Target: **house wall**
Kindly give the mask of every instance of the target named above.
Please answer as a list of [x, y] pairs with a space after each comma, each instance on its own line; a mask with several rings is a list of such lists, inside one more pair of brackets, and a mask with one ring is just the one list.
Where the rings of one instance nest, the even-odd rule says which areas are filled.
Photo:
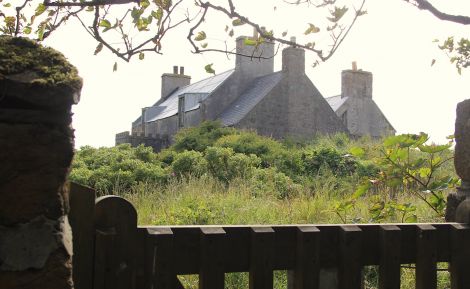
[[261, 134], [271, 136], [277, 138], [283, 138], [289, 136], [307, 138], [319, 133], [328, 134], [328, 133], [347, 132], [347, 130], [335, 113], [321, 94], [306, 75], [304, 70], [305, 64], [305, 51], [294, 47], [290, 47], [283, 50], [283, 77], [280, 83], [267, 95], [255, 107], [237, 126], [243, 128], [252, 128], [257, 130]]
[[347, 108], [342, 109], [342, 113], [338, 110], [337, 112], [339, 116], [347, 109], [347, 127], [351, 134], [357, 136], [369, 135], [375, 137], [390, 135], [395, 133], [394, 129], [387, 120], [375, 102], [370, 98], [349, 98], [347, 102]]
[[156, 123], [156, 131], [159, 136], [167, 136], [171, 139], [173, 136], [178, 130], [178, 115], [176, 115], [163, 119], [158, 120], [154, 123]]
[[185, 127], [191, 127], [199, 125], [201, 122], [201, 110], [199, 109], [194, 109], [196, 110], [192, 110], [185, 113]]

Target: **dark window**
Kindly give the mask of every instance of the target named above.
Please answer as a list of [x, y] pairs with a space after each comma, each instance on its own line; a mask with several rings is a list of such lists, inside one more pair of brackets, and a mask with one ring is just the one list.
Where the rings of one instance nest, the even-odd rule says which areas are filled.
[[185, 109], [185, 100], [184, 96], [180, 96], [182, 97], [179, 97], [178, 108], [178, 126], [181, 127], [179, 128], [184, 127], [184, 123]]

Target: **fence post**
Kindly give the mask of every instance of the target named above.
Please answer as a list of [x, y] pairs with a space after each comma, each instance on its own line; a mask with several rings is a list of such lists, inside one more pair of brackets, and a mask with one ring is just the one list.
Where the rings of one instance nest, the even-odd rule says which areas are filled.
[[[107, 275], [108, 277], [104, 281], [105, 288], [122, 289], [135, 289], [136, 277], [136, 257], [137, 235], [137, 213], [131, 203], [121, 197], [113, 196], [105, 196], [97, 199], [95, 206], [95, 230], [105, 232], [113, 232], [112, 242], [107, 243], [112, 248], [102, 248], [110, 251], [112, 253], [106, 257]], [[95, 251], [101, 249], [96, 247]]]
[[71, 182], [69, 185], [70, 198], [69, 202], [70, 204], [69, 221], [72, 229], [73, 239], [73, 273], [74, 289], [87, 289], [92, 288], [93, 278], [93, 263], [94, 241], [94, 216], [95, 192], [93, 189]]

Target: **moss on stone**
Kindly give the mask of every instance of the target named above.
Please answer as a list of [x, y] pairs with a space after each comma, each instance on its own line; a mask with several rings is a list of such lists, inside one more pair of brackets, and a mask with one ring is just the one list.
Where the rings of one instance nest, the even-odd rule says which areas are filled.
[[32, 82], [32, 84], [49, 87], [56, 86], [66, 86], [75, 91], [79, 91], [82, 86], [82, 79], [79, 77], [77, 69], [69, 63], [65, 57], [59, 52], [51, 48], [44, 47], [32, 40], [25, 38], [20, 38], [8, 36], [0, 36], [0, 80], [6, 76], [19, 74], [27, 72], [33, 72], [38, 75]]

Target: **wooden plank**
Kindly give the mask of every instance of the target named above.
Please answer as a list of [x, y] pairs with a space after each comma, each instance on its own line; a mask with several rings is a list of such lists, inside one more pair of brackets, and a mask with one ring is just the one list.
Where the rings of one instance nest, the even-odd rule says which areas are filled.
[[400, 289], [400, 284], [401, 278], [400, 271], [401, 239], [401, 231], [398, 226], [390, 225], [380, 226], [380, 254], [379, 277], [379, 289]]
[[340, 231], [340, 263], [338, 273], [338, 285], [339, 289], [357, 289], [361, 288], [362, 278], [361, 250], [362, 246], [361, 240], [362, 230], [357, 226], [341, 226]]
[[146, 249], [149, 253], [154, 252], [146, 256], [146, 272], [150, 272], [151, 276], [148, 280], [152, 285], [153, 289], [172, 289], [177, 288], [178, 282], [174, 266], [174, 234], [170, 228], [148, 228], [147, 231], [148, 232], [146, 245]]
[[147, 230], [143, 228], [137, 228], [136, 243], [136, 258], [135, 256], [136, 264], [135, 275], [136, 281], [135, 279], [136, 288], [143, 289], [145, 288], [150, 289], [148, 286], [147, 270], [146, 263], [148, 254], [152, 255], [154, 251], [148, 252], [146, 244], [148, 234]]
[[199, 289], [224, 289], [224, 279], [225, 275], [224, 264], [224, 250], [226, 249], [224, 244], [226, 233], [222, 228], [201, 228], [201, 257], [199, 279]]
[[71, 182], [69, 186], [70, 210], [68, 217], [72, 229], [73, 239], [73, 273], [74, 289], [87, 289], [92, 288], [93, 280], [93, 272], [94, 236], [94, 218], [95, 192], [93, 189]]
[[452, 225], [450, 233], [451, 235], [451, 261], [450, 265], [451, 273], [451, 289], [470, 289], [470, 226], [461, 224], [456, 224]]
[[311, 226], [313, 227], [297, 227], [296, 263], [296, 266], [292, 276], [290, 275], [292, 279], [292, 289], [314, 289], [319, 288], [320, 256], [320, 231], [317, 227]]
[[416, 246], [417, 250], [416, 255], [416, 289], [435, 289], [437, 286], [437, 230], [431, 225], [422, 225], [418, 224], [417, 227]]
[[273, 289], [273, 249], [275, 234], [274, 230], [269, 227], [251, 227], [251, 232], [250, 268], [249, 279], [249, 289]]
[[110, 277], [111, 268], [110, 270], [111, 264], [112, 248], [114, 244], [114, 232], [110, 231], [106, 232], [97, 230], [95, 235], [94, 258], [93, 271], [93, 287], [89, 288], [98, 289], [109, 289], [113, 288], [114, 284], [114, 279]]
[[112, 228], [115, 232], [115, 235], [112, 250], [113, 253], [111, 257], [110, 278], [106, 283], [115, 284], [112, 289], [135, 289], [136, 273], [137, 219], [137, 214], [133, 206], [129, 202], [122, 198], [115, 196], [107, 196], [96, 199], [95, 208], [95, 228], [98, 230], [108, 230]]

